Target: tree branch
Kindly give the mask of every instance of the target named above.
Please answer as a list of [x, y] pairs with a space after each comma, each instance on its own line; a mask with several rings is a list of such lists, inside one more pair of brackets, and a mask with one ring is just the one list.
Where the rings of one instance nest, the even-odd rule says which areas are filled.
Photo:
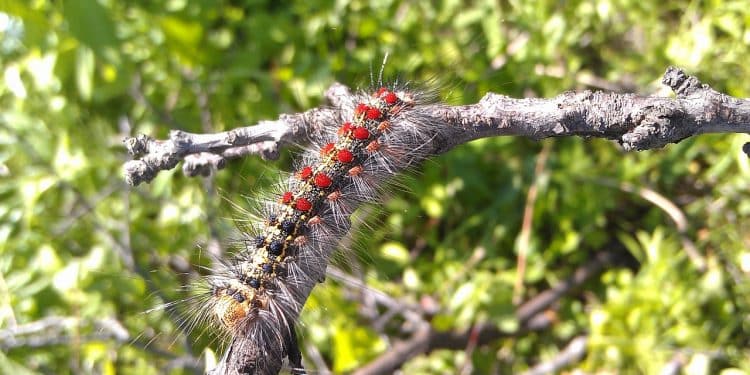
[[[450, 128], [428, 146], [431, 154], [438, 154], [475, 139], [498, 136], [524, 136], [536, 139], [571, 136], [596, 137], [616, 140], [626, 151], [659, 148], [695, 135], [710, 133], [750, 133], [750, 101], [719, 93], [678, 68], [669, 66], [661, 81], [677, 94], [674, 98], [588, 91], [564, 93], [552, 99], [516, 99], [488, 92], [478, 104], [459, 106], [425, 105], [424, 110], [443, 122], [433, 125]], [[347, 87], [336, 83], [325, 94], [332, 107], [316, 108], [303, 113], [280, 116], [277, 121], [265, 121], [253, 126], [243, 127], [216, 134], [194, 134], [176, 130], [171, 132], [168, 140], [156, 140], [144, 134], [124, 140], [128, 151], [141, 159], [128, 161], [125, 165], [125, 180], [133, 185], [152, 180], [159, 171], [174, 168], [180, 160], [189, 159], [184, 167], [185, 173], [191, 176], [208, 173], [212, 168], [221, 169], [227, 159], [253, 154], [258, 154], [267, 159], [277, 158], [279, 147], [291, 143], [304, 143], [320, 134], [329, 123], [339, 117], [338, 108], [353, 94]], [[742, 150], [750, 156], [750, 145], [745, 145]]]
[[537, 139], [568, 136], [596, 137], [617, 140], [625, 150], [643, 150], [663, 147], [670, 143], [676, 143], [690, 136], [708, 133], [750, 133], [750, 102], [719, 93], [678, 68], [669, 67], [661, 81], [677, 94], [676, 98], [584, 91], [579, 93], [568, 92], [551, 99], [514, 99], [491, 93], [487, 94], [478, 104], [444, 109], [441, 114], [446, 122], [461, 129], [458, 134], [437, 151], [444, 152], [459, 144], [483, 137], [506, 135], [525, 136]]
[[609, 267], [622, 261], [622, 251], [618, 249], [601, 252], [597, 254], [588, 262], [580, 266], [570, 277], [559, 284], [539, 294], [521, 305], [515, 312], [520, 325], [516, 331], [504, 331], [492, 324], [483, 323], [463, 331], [437, 331], [428, 322], [424, 322], [408, 340], [396, 344], [380, 356], [354, 373], [358, 375], [365, 375], [388, 374], [392, 373], [413, 357], [439, 349], [447, 349], [458, 350], [466, 348], [472, 340], [478, 345], [483, 345], [501, 338], [517, 336], [528, 332], [539, 331], [547, 328], [553, 323], [554, 319], [546, 310], [564, 296], [579, 288], [589, 279], [600, 274]]
[[225, 166], [225, 159], [239, 157], [249, 154], [258, 154], [267, 159], [274, 159], [278, 157], [278, 148], [282, 144], [305, 138], [312, 132], [320, 132], [327, 119], [337, 114], [331, 109], [314, 109], [301, 114], [283, 115], [278, 121], [264, 121], [254, 126], [237, 128], [229, 131], [211, 134], [197, 134], [176, 130], [171, 130], [168, 140], [161, 141], [142, 134], [124, 141], [129, 153], [141, 159], [126, 161], [125, 166], [125, 178], [128, 183], [135, 186], [144, 181], [151, 181], [159, 171], [172, 169], [183, 159], [187, 160], [183, 170], [188, 176], [205, 175], [205, 169], [209, 166], [219, 170]]

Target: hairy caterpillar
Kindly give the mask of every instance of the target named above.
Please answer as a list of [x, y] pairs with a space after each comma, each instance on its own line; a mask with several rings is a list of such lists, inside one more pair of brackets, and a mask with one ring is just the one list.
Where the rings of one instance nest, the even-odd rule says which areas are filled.
[[[275, 374], [281, 369], [278, 358], [287, 358], [293, 372], [304, 372], [296, 342], [295, 325], [302, 307], [313, 287], [324, 280], [327, 264], [340, 239], [348, 233], [351, 224], [349, 217], [360, 204], [376, 200], [389, 177], [428, 157], [427, 143], [437, 134], [431, 116], [419, 106], [425, 99], [424, 95], [396, 86], [388, 88], [382, 87], [371, 93], [356, 95], [338, 107], [339, 118], [332, 119], [328, 130], [301, 158], [294, 173], [281, 183], [279, 191], [263, 206], [262, 222], [256, 224], [246, 236], [241, 250], [206, 279], [208, 290], [194, 306], [198, 308], [197, 317], [210, 320], [230, 338], [232, 344], [214, 374], [236, 373]], [[239, 369], [227, 367], [239, 356], [250, 358], [248, 367]]]

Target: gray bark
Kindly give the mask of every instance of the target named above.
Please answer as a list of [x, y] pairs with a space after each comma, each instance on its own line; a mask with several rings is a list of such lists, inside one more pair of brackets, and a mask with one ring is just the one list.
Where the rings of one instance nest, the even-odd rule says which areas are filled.
[[[433, 138], [430, 148], [432, 154], [444, 153], [459, 145], [480, 138], [499, 136], [522, 136], [537, 139], [572, 136], [605, 138], [617, 141], [627, 151], [659, 148], [692, 136], [709, 133], [750, 133], [750, 101], [729, 96], [718, 92], [677, 68], [669, 67], [661, 81], [675, 92], [675, 98], [589, 91], [564, 93], [551, 99], [516, 99], [490, 92], [476, 104], [460, 106], [448, 106], [440, 104], [424, 105], [422, 110], [443, 122], [433, 125], [446, 128], [440, 137]], [[173, 130], [168, 140], [157, 140], [143, 134], [124, 140], [128, 151], [139, 159], [125, 162], [125, 180], [132, 185], [151, 181], [159, 171], [171, 169], [184, 159], [183, 171], [189, 176], [206, 175], [215, 169], [222, 169], [228, 159], [257, 154], [266, 159], [275, 159], [285, 144], [304, 144], [321, 132], [339, 114], [335, 107], [352, 94], [348, 87], [335, 83], [325, 94], [333, 107], [316, 108], [302, 113], [281, 115], [279, 119], [215, 134], [195, 134]], [[750, 155], [750, 145], [745, 145], [742, 150]]]

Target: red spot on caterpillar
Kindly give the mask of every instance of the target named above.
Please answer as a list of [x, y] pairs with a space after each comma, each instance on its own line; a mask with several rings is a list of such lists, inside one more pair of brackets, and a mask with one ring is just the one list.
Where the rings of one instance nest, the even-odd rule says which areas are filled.
[[283, 193], [281, 201], [283, 202], [281, 203], [288, 204], [292, 202], [293, 196], [292, 192], [288, 192]]
[[322, 148], [320, 152], [321, 156], [325, 156], [333, 150], [335, 146], [334, 143], [329, 143], [322, 147]]
[[379, 109], [372, 107], [368, 109], [366, 113], [366, 118], [372, 120], [376, 120], [380, 118], [381, 117], [381, 113]]
[[353, 134], [352, 134], [355, 139], [362, 140], [369, 138], [370, 134], [366, 127], [358, 127], [353, 130]]
[[340, 135], [344, 135], [348, 133], [352, 129], [352, 125], [350, 122], [346, 122], [342, 124], [343, 125], [339, 128], [338, 133]]
[[355, 111], [355, 115], [359, 115], [366, 112], [370, 107], [363, 103], [360, 103], [356, 106]]
[[348, 174], [351, 176], [357, 176], [363, 172], [363, 168], [360, 164], [359, 166], [351, 167], [353, 168], [349, 169]]
[[327, 197], [328, 200], [334, 201], [340, 198], [342, 194], [341, 193], [341, 192], [337, 190], [329, 194]]
[[398, 102], [398, 97], [395, 93], [391, 92], [389, 92], [385, 95], [384, 99], [387, 104], [392, 105]]
[[299, 178], [303, 180], [305, 180], [311, 177], [312, 175], [312, 169], [310, 166], [306, 166], [302, 168], [302, 169], [299, 173]]
[[374, 96], [378, 98], [383, 96], [383, 94], [387, 94], [389, 92], [387, 88], [383, 87], [382, 87], [378, 89]]
[[366, 147], [366, 150], [369, 152], [374, 152], [379, 150], [380, 148], [380, 143], [376, 140], [371, 141]]
[[312, 203], [307, 199], [303, 197], [299, 197], [295, 202], [295, 208], [301, 211], [307, 211], [311, 209], [312, 207]]
[[353, 156], [352, 152], [346, 149], [341, 149], [343, 150], [339, 150], [337, 154], [337, 158], [340, 162], [344, 163], [348, 163], [353, 161]]
[[388, 120], [384, 121], [383, 121], [378, 125], [377, 130], [381, 132], [385, 132], [390, 130], [391, 126], [391, 125], [390, 121], [386, 121]]
[[322, 219], [318, 216], [314, 216], [308, 220], [308, 224], [311, 225], [316, 225], [321, 223], [322, 221]]
[[323, 173], [319, 173], [315, 175], [314, 181], [316, 186], [320, 188], [326, 188], [332, 185], [332, 180], [330, 177]]

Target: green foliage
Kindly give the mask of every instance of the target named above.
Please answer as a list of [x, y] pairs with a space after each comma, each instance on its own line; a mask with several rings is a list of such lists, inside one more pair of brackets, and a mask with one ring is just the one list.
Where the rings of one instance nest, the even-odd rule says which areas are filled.
[[[165, 2], [93, 0], [0, 0], [0, 285], [0, 330], [5, 330], [55, 316], [72, 318], [77, 323], [60, 326], [63, 342], [16, 346], [0, 352], [0, 373], [190, 373], [171, 361], [189, 354], [209, 362], [221, 349], [212, 337], [182, 334], [179, 316], [148, 309], [190, 295], [180, 288], [205, 270], [215, 236], [228, 243], [244, 216], [230, 201], [242, 206], [275, 180], [275, 171], [290, 169], [289, 156], [270, 166], [255, 158], [235, 162], [209, 180], [187, 179], [178, 172], [161, 173], [151, 185], [128, 189], [119, 171], [127, 158], [120, 140], [137, 132], [163, 137], [171, 127], [194, 132], [215, 132], [320, 105], [324, 89], [335, 81], [366, 87], [387, 52], [386, 75], [435, 84], [442, 98], [452, 104], [476, 102], [488, 91], [512, 95], [554, 96], [565, 90], [588, 88], [610, 82], [616, 90], [659, 91], [658, 80], [668, 64], [680, 65], [721, 91], [743, 98], [750, 95], [747, 43], [750, 39], [750, 13], [744, 1], [683, 2], [679, 1], [488, 1], [301, 1], [285, 5], [272, 1], [169, 0]], [[524, 286], [526, 299], [559, 282], [598, 251], [623, 243], [639, 263], [636, 269], [614, 269], [588, 284], [583, 297], [563, 299], [557, 307], [558, 323], [545, 332], [504, 339], [475, 351], [436, 351], [408, 363], [404, 373], [454, 373], [468, 362], [479, 373], [521, 371], [556, 354], [573, 336], [589, 334], [588, 355], [577, 366], [590, 371], [656, 373], [678, 353], [685, 356], [691, 374], [750, 372], [748, 347], [750, 275], [750, 160], [739, 151], [747, 135], [701, 136], [657, 151], [623, 154], [612, 143], [598, 140], [564, 139], [539, 142], [506, 138], [479, 140], [429, 161], [408, 182], [411, 192], [393, 192], [379, 212], [367, 215], [372, 225], [356, 237], [366, 283], [408, 304], [432, 297], [442, 308], [432, 321], [439, 329], [462, 329], [487, 320], [509, 330], [517, 326], [512, 301], [523, 209], [529, 187], [537, 186]], [[389, 346], [362, 316], [342, 285], [329, 280], [315, 291], [303, 315], [302, 340], [315, 346], [334, 372], [346, 372], [374, 359]], [[652, 188], [682, 208], [690, 224], [687, 233], [707, 262], [703, 272], [687, 258], [678, 232], [666, 213], [636, 194], [617, 188], [623, 183]], [[103, 338], [96, 323], [105, 319], [119, 321], [130, 336], [125, 339]], [[540, 151], [550, 155], [540, 174], [534, 171]], [[393, 335], [399, 328], [395, 322], [385, 332]], [[187, 258], [189, 272], [178, 265]]]

